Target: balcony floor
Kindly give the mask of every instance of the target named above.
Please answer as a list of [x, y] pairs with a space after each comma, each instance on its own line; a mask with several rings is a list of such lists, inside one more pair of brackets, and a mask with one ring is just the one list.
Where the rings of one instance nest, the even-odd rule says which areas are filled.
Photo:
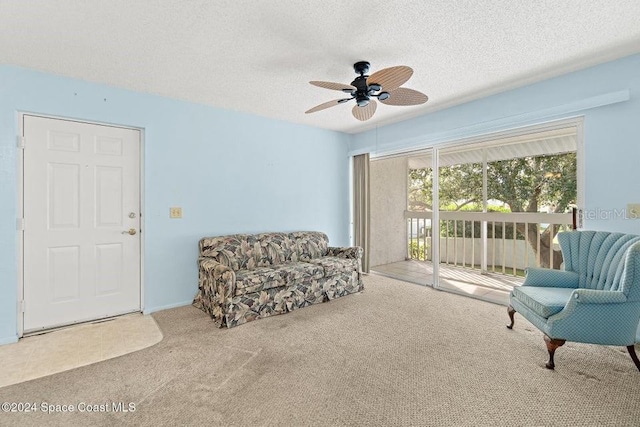
[[[439, 289], [461, 294], [503, 305], [508, 305], [509, 293], [513, 286], [522, 284], [524, 278], [493, 273], [482, 274], [477, 270], [452, 266], [440, 265], [440, 274]], [[425, 286], [433, 286], [433, 264], [427, 261], [407, 260], [373, 267], [370, 269], [373, 273]]]

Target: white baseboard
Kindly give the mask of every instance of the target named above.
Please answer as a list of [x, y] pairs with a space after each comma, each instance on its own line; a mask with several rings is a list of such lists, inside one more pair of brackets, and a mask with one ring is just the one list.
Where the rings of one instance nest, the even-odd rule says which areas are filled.
[[146, 315], [156, 312], [169, 309], [185, 306], [191, 305], [193, 301], [192, 299], [187, 301], [156, 307], [146, 308], [143, 310], [143, 314]]

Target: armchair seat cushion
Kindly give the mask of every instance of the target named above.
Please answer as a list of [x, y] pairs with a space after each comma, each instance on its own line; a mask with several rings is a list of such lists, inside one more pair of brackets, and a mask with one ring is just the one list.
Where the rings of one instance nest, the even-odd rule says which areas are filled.
[[326, 256], [326, 257], [311, 259], [306, 262], [316, 265], [319, 268], [323, 269], [324, 273], [327, 277], [339, 274], [350, 273], [358, 269], [359, 261], [358, 259], [354, 259], [331, 256]]
[[250, 270], [239, 270], [236, 274], [236, 285], [235, 296], [285, 286], [305, 280], [316, 279], [321, 279], [324, 275], [324, 269], [320, 266], [305, 262], [289, 262], [269, 267], [261, 267]]
[[525, 305], [541, 317], [548, 318], [553, 315], [560, 312], [566, 305], [574, 289], [570, 288], [545, 287], [529, 286], [516, 286], [513, 290], [513, 297], [518, 299], [521, 303]]

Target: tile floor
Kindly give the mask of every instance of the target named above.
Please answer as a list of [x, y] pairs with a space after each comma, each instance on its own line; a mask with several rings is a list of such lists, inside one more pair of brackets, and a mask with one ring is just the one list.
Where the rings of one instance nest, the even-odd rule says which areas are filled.
[[[516, 285], [522, 284], [524, 278], [498, 274], [481, 274], [476, 270], [464, 269], [460, 267], [441, 265], [439, 289], [445, 290], [504, 305], [508, 304], [510, 290]], [[429, 262], [409, 260], [371, 267], [372, 272], [397, 279], [426, 286], [433, 286], [433, 265]]]
[[137, 313], [94, 322], [76, 325], [20, 339], [18, 343], [0, 346], [0, 387], [22, 382], [116, 357], [148, 347], [162, 341], [162, 333], [151, 316]]

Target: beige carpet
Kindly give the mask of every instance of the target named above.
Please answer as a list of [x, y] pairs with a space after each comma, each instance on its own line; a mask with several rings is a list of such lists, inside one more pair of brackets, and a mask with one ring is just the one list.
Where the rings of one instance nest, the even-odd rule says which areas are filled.
[[89, 404], [134, 403], [136, 412], [72, 413], [0, 413], [0, 425], [85, 425], [89, 425], [328, 426], [340, 425], [385, 426], [529, 426], [640, 426], [640, 375], [624, 349], [569, 343], [556, 352], [556, 371], [545, 370], [546, 352], [541, 334], [518, 315], [514, 331], [506, 330], [507, 316], [504, 307], [377, 276], [365, 278], [366, 292], [227, 330], [214, 328], [207, 315], [189, 306], [153, 314], [165, 337], [159, 344], [128, 355], [21, 384], [0, 388], [0, 402], [46, 402], [50, 404]]

